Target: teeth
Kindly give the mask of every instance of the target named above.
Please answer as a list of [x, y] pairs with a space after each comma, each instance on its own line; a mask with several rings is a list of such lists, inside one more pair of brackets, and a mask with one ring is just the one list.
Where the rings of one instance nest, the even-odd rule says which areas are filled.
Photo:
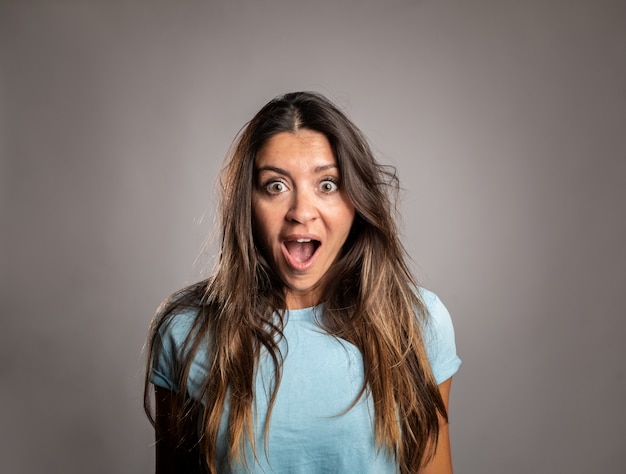
[[311, 242], [311, 239], [305, 238], [301, 238], [303, 239], [296, 239], [296, 242], [300, 243]]

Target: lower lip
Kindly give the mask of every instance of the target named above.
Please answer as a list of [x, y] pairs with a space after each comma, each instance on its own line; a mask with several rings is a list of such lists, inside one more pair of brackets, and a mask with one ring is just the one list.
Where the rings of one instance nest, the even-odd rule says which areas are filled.
[[299, 272], [303, 272], [309, 269], [314, 263], [317, 257], [319, 249], [322, 247], [319, 245], [311, 256], [307, 261], [303, 262], [296, 261], [290, 254], [284, 244], [281, 244], [281, 248], [286, 261], [288, 266], [294, 271]]

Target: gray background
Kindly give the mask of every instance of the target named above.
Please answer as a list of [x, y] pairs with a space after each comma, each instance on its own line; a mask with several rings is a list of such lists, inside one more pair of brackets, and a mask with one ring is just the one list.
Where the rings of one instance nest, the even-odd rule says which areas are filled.
[[199, 277], [203, 265], [193, 265], [213, 222], [214, 179], [233, 136], [261, 105], [280, 92], [302, 89], [320, 90], [343, 107], [369, 137], [381, 161], [397, 166], [402, 182], [403, 236], [422, 284], [438, 292], [453, 314], [463, 366], [453, 384], [451, 411], [454, 462], [458, 473], [619, 473], [626, 462], [626, 385], [624, 368], [626, 233], [626, 10], [624, 1], [450, 1], [179, 1], [4, 1], [0, 5], [1, 92], [0, 96], [1, 190], [0, 472], [7, 473], [149, 473], [153, 465], [152, 432], [141, 410], [142, 346], [153, 311], [164, 296]]

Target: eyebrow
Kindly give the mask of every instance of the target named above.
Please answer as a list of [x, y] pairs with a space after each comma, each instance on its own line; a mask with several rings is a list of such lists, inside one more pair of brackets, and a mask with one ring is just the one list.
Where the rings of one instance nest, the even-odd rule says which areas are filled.
[[[286, 176], [290, 176], [289, 172], [281, 168], [268, 165], [258, 167], [254, 170], [258, 173], [264, 171], [273, 171], [279, 174], [282, 174]], [[330, 164], [318, 166], [313, 170], [316, 174], [333, 168], [337, 169], [339, 167], [335, 164], [330, 162]]]

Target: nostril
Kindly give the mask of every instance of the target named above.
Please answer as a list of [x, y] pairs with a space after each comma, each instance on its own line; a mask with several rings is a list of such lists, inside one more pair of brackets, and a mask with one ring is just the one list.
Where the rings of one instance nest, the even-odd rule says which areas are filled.
[[300, 199], [295, 199], [291, 207], [286, 215], [287, 220], [302, 223], [314, 219], [317, 211], [314, 205], [313, 205], [306, 200]]

